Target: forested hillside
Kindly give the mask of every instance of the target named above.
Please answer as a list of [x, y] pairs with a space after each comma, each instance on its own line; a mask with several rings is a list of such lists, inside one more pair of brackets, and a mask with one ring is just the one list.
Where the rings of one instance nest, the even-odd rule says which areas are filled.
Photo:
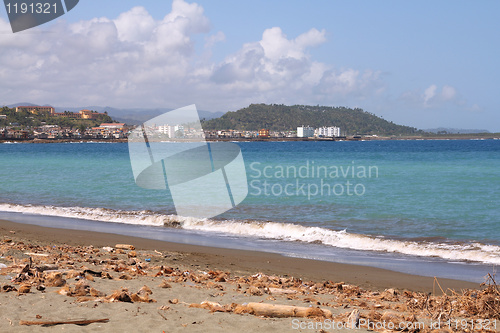
[[296, 105], [291, 106], [272, 104], [273, 105], [261, 104], [251, 104], [250, 106], [233, 112], [228, 112], [221, 117], [202, 122], [202, 125], [205, 130], [223, 130], [227, 129], [244, 130], [258, 130], [264, 128], [276, 131], [285, 131], [296, 130], [297, 127], [302, 125], [315, 127], [330, 126], [336, 126], [341, 128], [342, 133], [347, 135], [362, 134], [393, 135], [408, 135], [421, 134], [424, 132], [412, 127], [394, 124], [395, 123], [383, 119], [361, 109], [357, 108], [316, 106]]

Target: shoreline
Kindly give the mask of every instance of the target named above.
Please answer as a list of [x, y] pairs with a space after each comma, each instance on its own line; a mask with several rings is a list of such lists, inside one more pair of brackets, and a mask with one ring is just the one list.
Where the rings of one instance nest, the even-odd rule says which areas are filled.
[[[417, 141], [424, 140], [500, 140], [500, 133], [487, 133], [476, 135], [472, 134], [440, 135], [416, 136], [356, 136], [336, 138], [307, 138], [293, 137], [245, 138], [204, 138], [208, 142], [328, 142], [351, 141], [390, 141], [413, 140]], [[42, 144], [59, 143], [86, 143], [90, 142], [111, 143], [128, 143], [128, 138], [112, 139], [93, 138], [77, 139], [66, 138], [62, 139], [30, 139], [8, 138], [0, 138], [0, 143], [12, 142], [21, 143], [38, 143]]]
[[464, 322], [492, 333], [500, 328], [500, 291], [491, 275], [485, 285], [456, 280], [429, 278], [360, 266], [286, 257], [279, 255], [254, 251], [230, 250], [165, 242], [97, 232], [48, 228], [0, 220], [0, 332], [33, 332], [33, 324], [48, 331], [85, 332], [128, 332], [132, 326], [136, 332], [274, 332], [329, 332], [333, 329], [355, 329], [360, 332], [380, 332], [403, 331], [428, 333], [439, 332], [463, 332]]
[[[239, 250], [169, 242], [115, 234], [69, 229], [61, 229], [0, 220], [0, 234], [4, 237], [10, 235], [13, 230], [16, 235], [28, 240], [34, 244], [66, 244], [72, 246], [92, 246], [99, 248], [121, 243], [132, 244], [139, 250], [150, 251], [171, 251], [184, 254], [181, 263], [188, 265], [196, 265], [210, 267], [211, 269], [226, 270], [240, 274], [253, 274], [260, 273], [299, 277], [303, 279], [317, 281], [342, 281], [372, 290], [383, 290], [389, 288], [404, 289], [421, 292], [435, 292], [435, 278], [409, 274], [373, 267], [282, 256], [281, 254], [246, 250]], [[455, 290], [479, 288], [479, 283], [443, 278], [437, 279], [444, 290], [450, 289]]]

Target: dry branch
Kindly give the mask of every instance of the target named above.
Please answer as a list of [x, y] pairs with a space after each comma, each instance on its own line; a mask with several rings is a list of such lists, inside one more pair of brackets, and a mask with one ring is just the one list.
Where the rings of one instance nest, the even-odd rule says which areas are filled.
[[24, 321], [22, 320], [18, 323], [21, 325], [32, 325], [51, 326], [63, 324], [64, 324], [87, 325], [93, 323], [101, 322], [104, 323], [109, 321], [109, 317], [104, 319], [84, 320], [78, 320], [56, 321]]

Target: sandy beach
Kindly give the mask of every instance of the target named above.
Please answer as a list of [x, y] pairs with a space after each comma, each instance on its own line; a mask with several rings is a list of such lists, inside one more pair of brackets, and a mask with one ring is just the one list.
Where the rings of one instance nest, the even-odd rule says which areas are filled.
[[[0, 220], [0, 332], [53, 331], [86, 332], [231, 332], [244, 330], [250, 332], [326, 332], [356, 324], [361, 331], [400, 331], [399, 325], [412, 326], [408, 331], [429, 331], [436, 329], [451, 331], [477, 330], [494, 331], [500, 328], [500, 292], [492, 279], [486, 286], [464, 281], [416, 276], [376, 268], [285, 257], [277, 254], [206, 247], [164, 242], [104, 233], [49, 228]], [[41, 328], [43, 323], [67, 322]], [[70, 322], [82, 320], [84, 327]], [[420, 322], [423, 326], [415, 329]]]

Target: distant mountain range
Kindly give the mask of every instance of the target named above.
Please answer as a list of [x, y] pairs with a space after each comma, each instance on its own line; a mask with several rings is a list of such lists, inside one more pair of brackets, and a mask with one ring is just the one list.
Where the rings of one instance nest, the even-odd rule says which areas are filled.
[[[138, 125], [150, 119], [169, 111], [174, 110], [167, 108], [156, 108], [154, 109], [138, 108], [123, 109], [119, 108], [96, 106], [72, 107], [62, 107], [54, 106], [56, 112], [62, 112], [66, 111], [77, 112], [83, 109], [87, 109], [99, 112], [107, 111], [108, 113], [114, 120], [125, 123], [129, 125]], [[201, 119], [207, 120], [220, 117], [225, 113], [223, 112], [213, 112], [198, 110], [198, 113]], [[21, 106], [35, 106], [36, 104], [24, 102], [25, 103], [19, 103], [7, 105], [10, 108]], [[42, 106], [52, 106], [47, 104]]]
[[469, 134], [486, 133], [490, 133], [490, 131], [483, 129], [465, 129], [447, 128], [439, 127], [441, 128], [425, 129], [424, 131], [432, 133], [441, 134]]

